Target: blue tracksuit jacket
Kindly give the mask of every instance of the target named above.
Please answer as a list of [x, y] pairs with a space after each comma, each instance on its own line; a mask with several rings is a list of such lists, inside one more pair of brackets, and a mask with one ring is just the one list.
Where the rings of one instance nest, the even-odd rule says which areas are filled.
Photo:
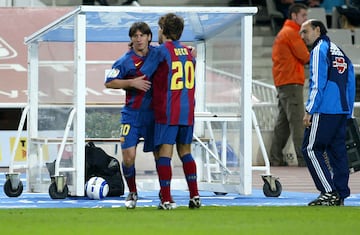
[[[311, 53], [310, 66], [309, 96], [306, 105], [306, 111], [311, 114], [317, 113], [328, 114], [348, 114], [349, 118], [352, 113], [354, 101], [355, 101], [355, 78], [353, 66], [351, 62], [341, 50], [334, 43], [330, 43], [328, 36], [322, 36], [314, 43], [314, 47]], [[330, 76], [328, 78], [328, 72], [330, 72]]]

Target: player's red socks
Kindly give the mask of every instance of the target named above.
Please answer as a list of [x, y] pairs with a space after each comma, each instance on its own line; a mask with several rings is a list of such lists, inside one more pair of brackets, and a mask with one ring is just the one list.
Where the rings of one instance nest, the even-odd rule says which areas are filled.
[[159, 158], [156, 162], [157, 170], [159, 179], [160, 187], [160, 191], [162, 198], [162, 202], [170, 202], [171, 200], [171, 196], [170, 187], [172, 175], [171, 160], [171, 158], [167, 157], [159, 157]]
[[192, 198], [199, 195], [198, 191], [197, 180], [196, 164], [191, 154], [185, 154], [181, 159], [181, 160], [183, 164], [183, 169], [188, 186], [190, 193], [190, 198]]
[[129, 167], [126, 167], [122, 162], [122, 168], [124, 177], [127, 183], [129, 190], [129, 192], [137, 192], [135, 177], [136, 175], [135, 165], [133, 165]]

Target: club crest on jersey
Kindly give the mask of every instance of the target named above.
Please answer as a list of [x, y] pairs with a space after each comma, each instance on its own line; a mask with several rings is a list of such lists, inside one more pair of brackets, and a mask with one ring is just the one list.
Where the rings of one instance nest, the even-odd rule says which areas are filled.
[[118, 75], [120, 71], [117, 69], [113, 69], [108, 73], [107, 77], [110, 78], [116, 78]]
[[333, 61], [332, 66], [338, 70], [338, 73], [343, 74], [347, 68], [347, 64], [344, 57], [335, 57], [335, 60]]

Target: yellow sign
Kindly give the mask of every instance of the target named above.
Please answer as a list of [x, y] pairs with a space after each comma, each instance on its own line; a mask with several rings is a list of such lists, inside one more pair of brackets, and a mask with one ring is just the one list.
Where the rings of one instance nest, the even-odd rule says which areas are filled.
[[[21, 137], [18, 144], [15, 154], [15, 158], [14, 161], [17, 162], [26, 161], [27, 159], [27, 142], [28, 144], [27, 138], [23, 137]], [[43, 145], [42, 149], [43, 155], [44, 160], [49, 160], [48, 147], [47, 145]], [[10, 150], [12, 154], [12, 152], [14, 148], [16, 138], [14, 137], [10, 137]]]
[[[21, 137], [18, 144], [15, 155], [15, 157], [14, 161], [26, 161], [27, 151], [27, 138], [23, 137]], [[14, 147], [16, 138], [14, 137], [10, 137], [10, 151], [12, 154]]]

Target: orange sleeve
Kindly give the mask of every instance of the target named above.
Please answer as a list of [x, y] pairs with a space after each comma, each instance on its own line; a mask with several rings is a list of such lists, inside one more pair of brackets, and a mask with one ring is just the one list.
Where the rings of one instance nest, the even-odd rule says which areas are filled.
[[294, 55], [302, 64], [306, 64], [309, 62], [310, 58], [310, 54], [308, 49], [304, 42], [298, 33], [292, 31], [288, 31], [290, 37], [288, 38], [290, 39], [289, 44]]

